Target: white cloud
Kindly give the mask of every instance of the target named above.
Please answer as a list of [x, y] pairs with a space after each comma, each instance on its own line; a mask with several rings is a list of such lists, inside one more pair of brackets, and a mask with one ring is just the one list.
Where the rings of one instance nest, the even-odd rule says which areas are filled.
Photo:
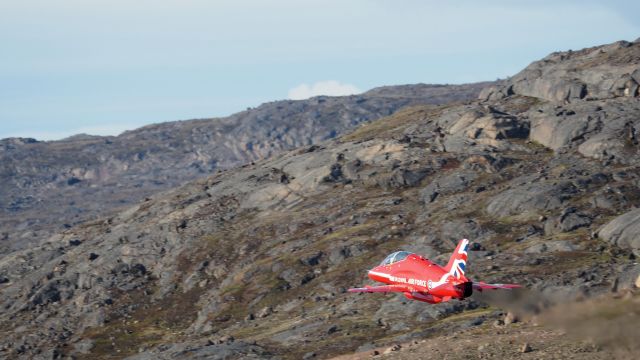
[[320, 81], [310, 85], [303, 83], [289, 90], [288, 95], [288, 99], [297, 100], [307, 99], [311, 97], [323, 95], [330, 96], [340, 96], [357, 94], [363, 92], [354, 85], [332, 80], [328, 80], [326, 81]]

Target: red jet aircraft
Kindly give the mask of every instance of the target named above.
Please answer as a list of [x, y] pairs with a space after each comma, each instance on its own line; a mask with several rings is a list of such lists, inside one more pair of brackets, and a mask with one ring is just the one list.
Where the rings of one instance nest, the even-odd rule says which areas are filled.
[[368, 272], [369, 279], [387, 284], [380, 286], [367, 286], [363, 288], [353, 288], [347, 291], [352, 292], [403, 292], [406, 298], [434, 304], [448, 301], [455, 298], [461, 300], [470, 296], [474, 290], [481, 291], [485, 289], [509, 289], [521, 287], [520, 285], [512, 284], [489, 284], [482, 282], [474, 282], [465, 277], [465, 270], [469, 243], [468, 239], [462, 239], [457, 246], [448, 263], [444, 268], [418, 255], [404, 251], [399, 251], [387, 256], [381, 264]]

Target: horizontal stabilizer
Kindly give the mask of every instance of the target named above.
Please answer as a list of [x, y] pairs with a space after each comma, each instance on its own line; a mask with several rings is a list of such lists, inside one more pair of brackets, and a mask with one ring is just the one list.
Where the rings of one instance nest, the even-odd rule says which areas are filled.
[[476, 290], [481, 291], [487, 289], [493, 290], [498, 289], [509, 289], [520, 288], [521, 286], [517, 284], [489, 284], [482, 282], [473, 282], [473, 289]]
[[362, 288], [352, 288], [348, 289], [348, 292], [362, 292], [371, 293], [380, 292], [384, 293], [393, 292], [410, 292], [413, 290], [408, 287], [403, 285], [383, 285], [381, 286], [366, 286]]

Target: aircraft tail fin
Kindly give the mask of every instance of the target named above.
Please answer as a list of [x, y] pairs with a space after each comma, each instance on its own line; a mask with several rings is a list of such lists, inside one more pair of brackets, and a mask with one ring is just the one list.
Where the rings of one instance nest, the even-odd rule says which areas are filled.
[[453, 253], [448, 263], [444, 269], [456, 279], [463, 281], [467, 281], [467, 278], [465, 276], [465, 269], [467, 264], [467, 260], [468, 256], [467, 253], [469, 246], [469, 240], [463, 238], [458, 244]]

